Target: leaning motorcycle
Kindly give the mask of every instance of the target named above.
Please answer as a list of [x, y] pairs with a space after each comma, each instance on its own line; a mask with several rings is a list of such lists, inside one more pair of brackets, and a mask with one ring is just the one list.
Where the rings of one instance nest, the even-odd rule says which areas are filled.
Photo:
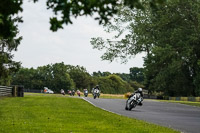
[[142, 103], [142, 98], [140, 94], [141, 93], [136, 93], [134, 94], [128, 98], [128, 100], [126, 102], [125, 110], [131, 110], [137, 106], [141, 101]]

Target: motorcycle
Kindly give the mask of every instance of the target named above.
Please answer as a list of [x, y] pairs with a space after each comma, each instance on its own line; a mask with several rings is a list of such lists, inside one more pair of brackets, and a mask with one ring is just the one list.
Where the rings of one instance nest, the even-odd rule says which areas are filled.
[[72, 95], [72, 91], [70, 90], [68, 90], [68, 93], [71, 97]]
[[80, 98], [80, 92], [81, 91], [77, 90], [77, 94]]
[[85, 90], [84, 92], [84, 96], [87, 97], [88, 95], [88, 90]]
[[61, 89], [61, 94], [64, 95], [65, 95], [65, 93], [63, 89]]
[[72, 96], [76, 95], [75, 94], [75, 90], [72, 90]]
[[93, 96], [95, 100], [96, 98], [97, 96], [99, 99], [100, 94], [98, 89], [94, 89]]
[[131, 110], [137, 106], [139, 104], [141, 104], [142, 100], [143, 100], [140, 94], [141, 93], [136, 93], [134, 94], [127, 99], [126, 103], [125, 110]]

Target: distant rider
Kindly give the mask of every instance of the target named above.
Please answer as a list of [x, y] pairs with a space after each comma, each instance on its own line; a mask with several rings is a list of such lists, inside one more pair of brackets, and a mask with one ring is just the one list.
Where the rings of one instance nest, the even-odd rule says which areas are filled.
[[61, 89], [61, 94], [65, 95], [65, 93], [63, 89]]
[[74, 97], [75, 93], [75, 89], [72, 90], [72, 94]]
[[100, 91], [99, 85], [97, 85], [93, 88], [92, 89], [91, 93], [92, 92], [93, 95], [95, 89], [99, 90]]
[[80, 90], [77, 90], [77, 94], [80, 98]]
[[98, 99], [100, 96], [100, 90], [99, 85], [95, 85], [97, 86], [93, 89], [95, 90], [96, 89], [98, 93], [97, 94]]

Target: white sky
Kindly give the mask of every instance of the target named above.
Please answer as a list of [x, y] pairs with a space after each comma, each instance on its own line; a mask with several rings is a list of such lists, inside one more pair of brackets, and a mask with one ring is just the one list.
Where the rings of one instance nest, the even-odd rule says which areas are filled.
[[129, 73], [129, 67], [142, 67], [143, 63], [142, 54], [135, 57], [131, 59], [128, 63], [124, 64], [120, 64], [120, 61], [117, 62], [115, 61], [111, 63], [108, 61], [102, 61], [100, 57], [104, 53], [92, 48], [90, 41], [92, 37], [112, 37], [111, 35], [107, 34], [104, 30], [102, 26], [98, 25], [98, 21], [96, 21], [90, 17], [81, 17], [74, 20], [72, 25], [65, 26], [65, 28], [61, 29], [56, 32], [49, 31], [50, 24], [49, 23], [49, 19], [53, 14], [51, 11], [47, 10], [45, 2], [40, 0], [40, 1], [34, 4], [31, 2], [24, 1], [23, 9], [24, 9], [22, 14], [24, 22], [19, 25], [20, 34], [23, 38], [17, 52], [14, 53], [15, 57], [14, 58], [15, 61], [21, 61], [23, 67], [31, 67], [36, 68], [39, 66], [47, 65], [47, 64], [64, 62], [65, 64], [74, 65], [74, 66], [79, 65], [85, 67], [89, 73], [96, 71], [108, 71], [112, 73]]

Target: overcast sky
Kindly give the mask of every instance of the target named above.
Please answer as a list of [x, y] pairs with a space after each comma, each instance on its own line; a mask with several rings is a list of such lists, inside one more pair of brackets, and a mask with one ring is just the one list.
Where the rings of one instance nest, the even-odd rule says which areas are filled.
[[56, 32], [49, 31], [50, 24], [49, 23], [49, 17], [53, 16], [52, 12], [47, 10], [44, 0], [34, 4], [31, 2], [24, 1], [23, 8], [24, 10], [22, 14], [24, 22], [19, 25], [20, 34], [23, 38], [17, 52], [13, 54], [15, 55], [14, 60], [23, 62], [21, 66], [31, 68], [29, 67], [37, 68], [38, 66], [42, 66], [53, 63], [57, 63], [64, 62], [65, 64], [74, 65], [74, 66], [79, 65], [85, 67], [89, 73], [96, 71], [108, 71], [112, 73], [129, 73], [129, 67], [143, 67], [143, 62], [142, 55], [139, 55], [132, 59], [126, 64], [121, 64], [119, 60], [118, 62], [115, 61], [111, 63], [108, 61], [102, 61], [100, 57], [104, 53], [92, 48], [90, 41], [92, 37], [113, 37], [105, 32], [102, 26], [98, 25], [98, 21], [96, 21], [90, 17], [82, 17], [74, 20], [72, 25], [65, 26], [64, 28]]

